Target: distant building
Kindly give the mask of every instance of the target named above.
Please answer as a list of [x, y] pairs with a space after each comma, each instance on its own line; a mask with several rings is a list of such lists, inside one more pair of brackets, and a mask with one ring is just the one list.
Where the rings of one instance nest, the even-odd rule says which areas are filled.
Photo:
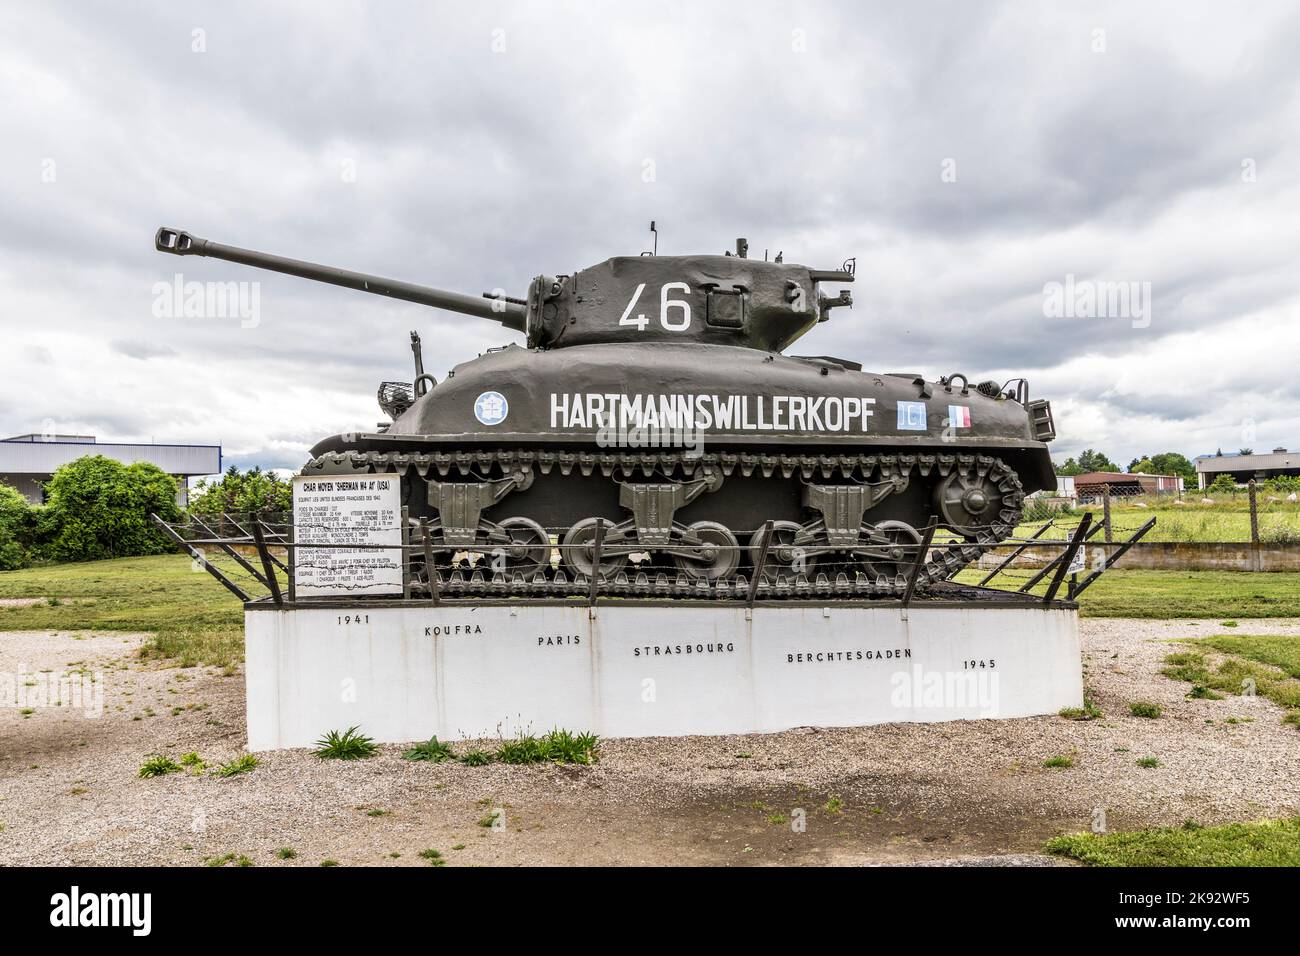
[[1199, 488], [1205, 488], [1221, 474], [1227, 474], [1238, 484], [1245, 484], [1253, 479], [1258, 480], [1286, 476], [1300, 476], [1300, 453], [1293, 453], [1280, 447], [1267, 454], [1200, 456], [1194, 460]]
[[222, 450], [220, 445], [99, 443], [94, 436], [28, 434], [0, 440], [0, 481], [12, 485], [32, 503], [39, 504], [44, 502], [44, 485], [59, 467], [87, 455], [101, 455], [129, 464], [146, 461], [179, 480], [178, 505], [187, 505], [187, 478], [215, 474], [222, 471]]
[[1074, 481], [1074, 476], [1056, 475], [1056, 490], [1046, 489], [1030, 493], [1026, 498], [1031, 499], [1059, 499], [1062, 506], [1070, 505], [1076, 497]]
[[1155, 475], [1143, 473], [1093, 472], [1074, 476], [1075, 489], [1080, 502], [1086, 502], [1101, 498], [1107, 486], [1112, 497], [1164, 494], [1179, 494], [1183, 489], [1183, 478], [1172, 475]]

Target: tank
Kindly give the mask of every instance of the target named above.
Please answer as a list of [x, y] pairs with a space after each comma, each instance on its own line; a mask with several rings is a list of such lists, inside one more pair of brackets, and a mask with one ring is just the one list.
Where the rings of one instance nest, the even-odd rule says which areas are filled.
[[377, 399], [388, 420], [369, 433], [336, 434], [317, 443], [302, 471], [309, 474], [397, 473], [412, 525], [429, 529], [431, 568], [413, 548], [416, 586], [439, 585], [459, 593], [564, 595], [596, 576], [617, 593], [722, 598], [739, 595], [756, 578], [772, 596], [891, 597], [905, 592], [927, 528], [935, 532], [914, 584], [921, 586], [950, 577], [1014, 531], [1026, 493], [1056, 487], [1046, 443], [1056, 437], [1049, 402], [1030, 399], [1026, 380], [973, 382], [959, 371], [931, 380], [919, 373], [873, 372], [846, 358], [787, 354], [798, 339], [852, 301], [848, 291], [823, 291], [855, 280], [854, 259], [831, 271], [749, 256], [745, 239], [720, 255], [622, 255], [569, 274], [538, 276], [523, 296], [462, 294], [228, 246], [163, 227], [154, 242], [160, 252], [218, 258], [496, 321], [526, 338], [454, 367], [441, 382], [425, 371], [419, 336], [413, 331], [414, 381], [381, 383]]

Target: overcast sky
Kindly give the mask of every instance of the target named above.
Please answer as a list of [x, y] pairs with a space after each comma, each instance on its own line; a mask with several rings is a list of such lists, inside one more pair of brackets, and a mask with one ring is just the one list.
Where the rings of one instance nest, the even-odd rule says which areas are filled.
[[[564, 272], [649, 248], [648, 220], [658, 220], [661, 253], [720, 252], [745, 235], [752, 245], [823, 270], [857, 256], [856, 304], [806, 336], [793, 351], [855, 358], [873, 370], [1030, 379], [1032, 394], [1054, 402], [1058, 460], [1092, 446], [1125, 464], [1140, 453], [1300, 447], [1300, 100], [1300, 13], [1294, 4], [1126, 3], [527, 3], [5, 3], [0, 18], [0, 433], [58, 430], [121, 440], [223, 444], [228, 462], [297, 468], [316, 439], [379, 422], [377, 382], [411, 379], [407, 330], [420, 329], [434, 375], [516, 337], [493, 323], [202, 259], [156, 254], [152, 234], [164, 223], [221, 241], [474, 293], [498, 287], [522, 296], [532, 275]], [[154, 285], [180, 272], [190, 281], [261, 280], [258, 319], [159, 317]], [[1150, 283], [1146, 315], [1055, 316], [1044, 287], [1073, 275], [1075, 284]]]

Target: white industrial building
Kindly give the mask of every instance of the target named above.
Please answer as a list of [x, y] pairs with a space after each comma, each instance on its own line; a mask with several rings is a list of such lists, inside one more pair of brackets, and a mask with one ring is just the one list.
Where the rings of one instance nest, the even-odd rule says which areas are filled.
[[1240, 486], [1252, 480], [1262, 481], [1270, 478], [1300, 476], [1300, 454], [1279, 446], [1267, 454], [1223, 454], [1197, 457], [1194, 461], [1199, 488], [1205, 488], [1220, 475], [1227, 474]]
[[189, 477], [219, 474], [222, 469], [222, 450], [220, 445], [101, 443], [93, 436], [28, 434], [0, 440], [0, 481], [13, 486], [33, 504], [44, 503], [44, 485], [59, 467], [87, 455], [101, 455], [124, 463], [149, 462], [179, 481], [178, 505], [187, 504], [187, 481]]

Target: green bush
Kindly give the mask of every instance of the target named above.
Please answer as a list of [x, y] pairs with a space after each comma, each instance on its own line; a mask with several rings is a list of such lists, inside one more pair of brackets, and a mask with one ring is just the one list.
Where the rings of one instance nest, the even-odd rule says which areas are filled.
[[403, 759], [410, 761], [442, 762], [457, 759], [451, 744], [444, 741], [439, 741], [435, 734], [429, 741], [417, 744], [403, 753]]
[[1238, 490], [1237, 485], [1231, 476], [1227, 474], [1219, 474], [1206, 490], [1209, 494], [1235, 494]]
[[1130, 713], [1134, 716], [1149, 719], [1156, 719], [1161, 716], [1162, 710], [1158, 704], [1148, 701], [1135, 701], [1130, 703]]
[[316, 742], [316, 749], [311, 752], [320, 759], [329, 759], [352, 760], [365, 759], [375, 756], [379, 751], [378, 745], [367, 735], [361, 733], [356, 725], [341, 732], [332, 729]]
[[1265, 480], [1262, 484], [1261, 489], [1266, 492], [1285, 495], [1295, 492], [1300, 492], [1300, 476], [1279, 476]]
[[15, 488], [0, 482], [0, 571], [24, 568], [29, 562], [35, 518], [35, 511]]
[[496, 761], [509, 764], [524, 764], [548, 762], [559, 763], [592, 764], [597, 758], [598, 736], [589, 733], [574, 734], [566, 730], [556, 729], [538, 738], [530, 734], [521, 733], [513, 739], [502, 741], [495, 755]]
[[43, 549], [55, 561], [81, 561], [164, 553], [174, 547], [149, 519], [152, 512], [171, 522], [182, 516], [176, 503], [177, 481], [148, 462], [126, 465], [104, 456], [84, 456], [58, 469], [46, 486], [47, 504], [38, 517], [38, 532]]
[[242, 474], [233, 464], [215, 483], [208, 484], [205, 478], [199, 482], [191, 499], [189, 512], [202, 517], [220, 517], [222, 513], [247, 514], [266, 511], [277, 512], [290, 512], [292, 508], [292, 485], [272, 472], [263, 472], [258, 466]]

